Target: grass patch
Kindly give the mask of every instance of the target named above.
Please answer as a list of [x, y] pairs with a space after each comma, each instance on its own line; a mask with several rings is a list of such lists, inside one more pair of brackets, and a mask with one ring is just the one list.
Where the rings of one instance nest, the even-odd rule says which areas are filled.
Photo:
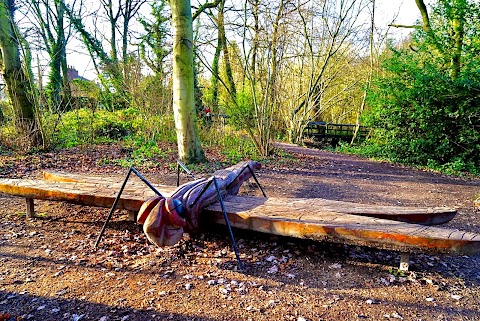
[[421, 169], [425, 169], [449, 175], [462, 177], [467, 176], [480, 177], [480, 168], [476, 167], [473, 162], [466, 162], [459, 158], [453, 160], [444, 164], [440, 164], [433, 160], [428, 160], [427, 165], [420, 165], [409, 162], [404, 159], [390, 155], [387, 149], [374, 143], [373, 144], [363, 143], [359, 145], [350, 145], [346, 143], [342, 143], [334, 150], [338, 152], [362, 156], [371, 159], [381, 161], [386, 161], [394, 163], [399, 163]]
[[203, 146], [219, 152], [223, 162], [230, 163], [237, 163], [243, 160], [248, 159], [257, 160], [261, 158], [251, 138], [244, 132], [240, 130], [236, 130], [231, 126], [227, 124], [213, 122], [211, 126], [203, 128], [200, 133], [200, 138]]

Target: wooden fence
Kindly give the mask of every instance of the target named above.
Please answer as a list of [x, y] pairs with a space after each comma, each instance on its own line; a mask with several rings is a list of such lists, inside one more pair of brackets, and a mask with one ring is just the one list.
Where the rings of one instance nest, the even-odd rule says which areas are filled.
[[[355, 130], [356, 124], [337, 124], [322, 122], [309, 122], [304, 132], [304, 137], [312, 138], [314, 141], [335, 146], [341, 141], [348, 142], [352, 140]], [[357, 134], [357, 138], [362, 139], [366, 137], [368, 133], [368, 129], [364, 127], [360, 126], [359, 130]]]

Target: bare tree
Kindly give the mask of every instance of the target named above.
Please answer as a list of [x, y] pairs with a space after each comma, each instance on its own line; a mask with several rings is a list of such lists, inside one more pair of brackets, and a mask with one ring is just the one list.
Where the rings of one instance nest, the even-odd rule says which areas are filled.
[[[243, 9], [243, 57], [238, 57], [239, 60], [244, 62], [244, 77], [248, 80], [242, 83], [243, 96], [248, 95], [248, 101], [237, 102], [237, 104], [250, 105], [242, 108], [249, 114], [237, 115], [238, 120], [247, 131], [261, 155], [267, 156], [271, 150], [272, 123], [279, 105], [278, 92], [280, 77], [280, 66], [283, 60], [285, 38], [287, 34], [286, 30], [288, 23], [286, 18], [291, 10], [292, 0], [281, 0], [278, 4], [268, 3], [262, 3], [258, 1], [245, 1]], [[250, 22], [250, 12], [253, 12], [254, 23], [252, 28]], [[259, 24], [263, 17], [263, 25]]]
[[360, 126], [360, 119], [361, 115], [365, 108], [367, 95], [374, 69], [375, 59], [374, 45], [375, 23], [375, 16], [376, 2], [375, 0], [371, 0], [370, 13], [370, 24], [369, 47], [369, 60], [370, 64], [369, 72], [365, 83], [365, 87], [361, 104], [357, 113], [355, 124], [355, 128], [353, 136], [351, 142], [353, 144], [358, 134]]
[[[88, 31], [83, 21], [83, 13], [80, 11], [76, 11], [65, 4], [65, 11], [75, 29], [79, 34], [91, 57], [97, 72], [99, 72], [101, 67], [107, 75], [116, 93], [125, 100], [128, 101], [128, 96], [125, 90], [125, 86], [121, 69], [118, 63], [118, 57], [116, 47], [109, 55], [106, 51], [101, 41], [96, 37], [96, 33], [92, 33]], [[102, 82], [103, 80], [105, 89], [109, 90], [110, 85], [105, 83], [105, 77], [100, 77]]]
[[133, 18], [138, 12], [141, 8], [146, 2], [146, 0], [125, 0], [125, 2], [119, 5], [121, 15], [123, 19], [122, 26], [122, 34], [121, 32], [122, 40], [122, 56], [124, 68], [124, 77], [128, 77], [127, 76], [125, 69], [128, 64], [128, 49], [129, 37], [130, 25]]
[[9, 97], [12, 103], [15, 114], [15, 125], [20, 134], [23, 136], [27, 145], [39, 146], [43, 146], [43, 138], [39, 126], [36, 113], [36, 108], [32, 98], [34, 94], [33, 82], [28, 78], [29, 72], [26, 73], [22, 67], [22, 63], [19, 50], [20, 36], [14, 20], [15, 3], [11, 0], [1, 0], [0, 5], [0, 67], [2, 75], [6, 82]]
[[[128, 103], [130, 99], [130, 95], [126, 90], [125, 79], [128, 75], [128, 49], [132, 19], [146, 2], [146, 0], [101, 0], [100, 5], [101, 9], [99, 13], [94, 15], [95, 19], [104, 18], [108, 23], [108, 36], [103, 34], [103, 30], [96, 28], [89, 30], [85, 25], [82, 19], [83, 15], [68, 8], [66, 9], [75, 28], [80, 34], [91, 55], [94, 60], [99, 60], [100, 66], [107, 74], [115, 90], [116, 95]], [[109, 48], [106, 49], [102, 40], [106, 40]], [[121, 38], [120, 45], [117, 40], [119, 36]], [[108, 83], [104, 86], [108, 89]], [[118, 56], [121, 51], [121, 57]]]
[[[211, 15], [214, 22], [217, 28], [217, 44], [215, 50], [211, 67], [212, 75], [210, 84], [211, 96], [211, 101], [214, 107], [218, 108], [219, 92], [219, 82], [225, 85], [229, 94], [229, 98], [234, 100], [236, 95], [236, 86], [232, 70], [229, 45], [226, 34], [225, 25], [225, 0], [221, 0], [218, 6], [218, 12], [217, 16]], [[226, 75], [226, 79], [222, 80], [220, 78], [220, 64], [222, 57], [224, 71]], [[223, 57], [220, 56], [223, 52]]]
[[[308, 84], [305, 92], [300, 93], [297, 103], [291, 114], [289, 133], [291, 142], [300, 142], [303, 132], [309, 121], [314, 119], [339, 102], [347, 98], [359, 81], [356, 77], [343, 77], [353, 61], [359, 57], [355, 52], [355, 44], [362, 35], [361, 27], [358, 23], [359, 14], [366, 7], [366, 0], [340, 0], [338, 1], [317, 3], [316, 1], [311, 1], [301, 4], [297, 7], [302, 23], [310, 59], [310, 67], [311, 71], [307, 80]], [[309, 19], [306, 18], [305, 13], [309, 13]]]
[[[70, 86], [68, 76], [66, 51], [69, 29], [65, 22], [65, 6], [63, 0], [58, 0], [54, 1], [48, 0], [26, 0], [28, 11], [25, 16], [31, 18], [30, 22], [35, 26], [38, 33], [43, 41], [44, 47], [49, 57], [49, 65], [50, 69], [49, 80], [47, 87], [47, 94], [51, 111], [61, 111], [62, 99], [65, 107], [70, 100]], [[67, 35], [64, 31], [67, 30]]]

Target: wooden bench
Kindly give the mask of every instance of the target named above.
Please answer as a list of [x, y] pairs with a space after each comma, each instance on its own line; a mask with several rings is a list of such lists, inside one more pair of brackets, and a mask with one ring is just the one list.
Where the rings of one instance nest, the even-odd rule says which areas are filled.
[[[393, 206], [377, 206], [321, 199], [289, 198], [268, 198], [247, 196], [229, 195], [224, 200], [230, 222], [233, 227], [277, 235], [354, 245], [358, 245], [398, 251], [402, 253], [426, 252], [443, 253], [457, 255], [471, 255], [480, 252], [480, 235], [467, 232], [430, 226], [434, 224], [441, 224], [453, 219], [456, 214], [455, 209], [441, 207], [433, 208], [413, 208]], [[120, 179], [67, 174], [51, 173], [46, 172], [43, 180], [11, 179], [0, 179], [0, 193], [27, 198], [27, 215], [32, 218], [34, 213], [33, 199], [60, 201], [89, 206], [104, 207], [111, 207], [120, 188]], [[128, 182], [117, 207], [134, 212], [138, 211], [145, 200], [155, 194], [141, 182], [133, 180]], [[221, 205], [217, 202], [203, 209], [201, 216], [201, 225], [225, 224]], [[168, 197], [176, 187], [156, 185], [158, 189]], [[408, 257], [404, 256], [402, 262], [405, 266]]]

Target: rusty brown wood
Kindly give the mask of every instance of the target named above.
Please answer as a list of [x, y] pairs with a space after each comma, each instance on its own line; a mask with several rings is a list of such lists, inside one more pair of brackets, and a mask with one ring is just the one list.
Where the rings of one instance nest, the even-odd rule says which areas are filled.
[[[480, 251], [480, 235], [461, 231], [407, 223], [396, 221], [341, 213], [330, 211], [317, 211], [309, 207], [303, 207], [298, 200], [278, 206], [279, 199], [271, 199], [255, 200], [246, 204], [240, 205], [238, 196], [228, 196], [224, 201], [226, 206], [231, 225], [238, 228], [279, 235], [357, 245], [361, 245], [407, 252], [435, 252], [455, 254], [474, 254]], [[219, 204], [213, 204], [205, 209], [201, 218], [207, 222], [212, 222], [220, 224], [224, 222]]]
[[[444, 223], [453, 218], [457, 214], [454, 209], [442, 207], [432, 208], [413, 208], [393, 206], [378, 206], [327, 200], [323, 199], [281, 198], [269, 198], [267, 207], [264, 198], [243, 196], [233, 196], [229, 200], [228, 206], [230, 210], [239, 212], [256, 205], [265, 205], [261, 208], [266, 211], [271, 208], [275, 209], [284, 207], [299, 211], [305, 211], [314, 215], [324, 212], [333, 212], [367, 216], [428, 225]], [[89, 177], [80, 183], [78, 179], [67, 181], [51, 181], [8, 179], [0, 180], [0, 191], [6, 194], [20, 196], [28, 198], [49, 200], [64, 201], [88, 206], [111, 207], [120, 186], [119, 182], [107, 179], [101, 180], [97, 177]], [[132, 181], [127, 183], [117, 208], [138, 211], [144, 200], [153, 195], [152, 191], [141, 182]], [[169, 186], [160, 186], [161, 192], [168, 195], [176, 188]]]
[[[457, 213], [456, 209], [445, 207], [428, 207], [424, 208], [414, 207], [388, 206], [371, 205], [314, 198], [269, 198], [269, 204], [277, 206], [291, 206], [291, 207], [307, 209], [314, 213], [317, 211], [332, 211], [340, 213], [350, 214], [388, 219], [410, 223], [416, 223], [424, 225], [430, 225], [443, 224], [454, 218]], [[100, 184], [108, 183], [120, 187], [121, 182], [121, 178], [90, 176], [76, 174], [55, 172], [44, 172], [44, 179], [57, 182], [94, 182]], [[250, 206], [249, 204], [263, 202], [263, 198], [255, 197], [247, 197], [238, 196], [230, 201], [230, 206], [240, 207], [240, 211], [243, 205]], [[139, 180], [131, 179], [127, 186], [141, 190], [146, 188], [144, 184]], [[170, 195], [175, 189], [175, 187], [164, 185], [156, 185], [160, 191], [166, 195]]]
[[33, 218], [35, 216], [34, 203], [34, 199], [32, 198], [26, 198], [26, 217], [29, 218]]
[[[112, 206], [119, 189], [114, 183], [110, 184], [87, 183], [65, 182], [50, 182], [38, 180], [18, 179], [0, 179], [0, 193], [34, 199], [62, 201], [83, 205], [109, 208]], [[147, 188], [140, 189], [127, 185], [118, 204], [117, 208], [138, 211], [145, 199], [155, 194]]]
[[[457, 213], [456, 209], [445, 207], [429, 207], [425, 208], [393, 206], [384, 206], [363, 204], [314, 198], [268, 198], [268, 207], [285, 207], [307, 211], [313, 214], [324, 211], [373, 217], [411, 223], [416, 223], [424, 225], [444, 224], [454, 218]], [[265, 205], [265, 198], [242, 196], [236, 196], [229, 201], [229, 206], [236, 210], [241, 211], [257, 204], [261, 204]]]
[[[261, 232], [294, 237], [384, 248], [407, 252], [423, 251], [442, 252], [454, 254], [472, 254], [479, 251], [480, 235], [448, 229], [444, 229], [377, 218], [359, 216], [358, 214], [374, 214], [389, 213], [391, 217], [402, 215], [417, 214], [422, 211], [431, 215], [436, 215], [450, 209], [438, 208], [423, 209], [394, 207], [380, 207], [318, 199], [280, 198], [265, 198], [242, 196], [227, 196], [225, 203], [232, 226]], [[62, 201], [85, 205], [111, 208], [118, 191], [118, 182], [105, 180], [96, 183], [91, 178], [89, 183], [83, 182], [58, 182], [17, 179], [0, 179], [0, 193], [34, 199]], [[138, 211], [145, 200], [155, 194], [147, 187], [128, 183], [118, 205], [122, 208], [133, 211]], [[224, 220], [220, 206], [218, 202], [204, 209], [201, 219], [205, 221], [211, 220], [216, 223], [224, 224]]]
[[[104, 185], [107, 184], [112, 187], [118, 187], [117, 192], [120, 188], [124, 178], [114, 177], [104, 177], [89, 175], [78, 174], [59, 172], [43, 171], [43, 178], [48, 181], [55, 182], [65, 182], [88, 183], [100, 184]], [[146, 189], [146, 185], [137, 177], [135, 175], [131, 175], [127, 184], [127, 187], [132, 188], [136, 188], [140, 190]], [[163, 193], [161, 194], [169, 195], [177, 188], [173, 186], [164, 185], [160, 184], [154, 184], [157, 189]]]

